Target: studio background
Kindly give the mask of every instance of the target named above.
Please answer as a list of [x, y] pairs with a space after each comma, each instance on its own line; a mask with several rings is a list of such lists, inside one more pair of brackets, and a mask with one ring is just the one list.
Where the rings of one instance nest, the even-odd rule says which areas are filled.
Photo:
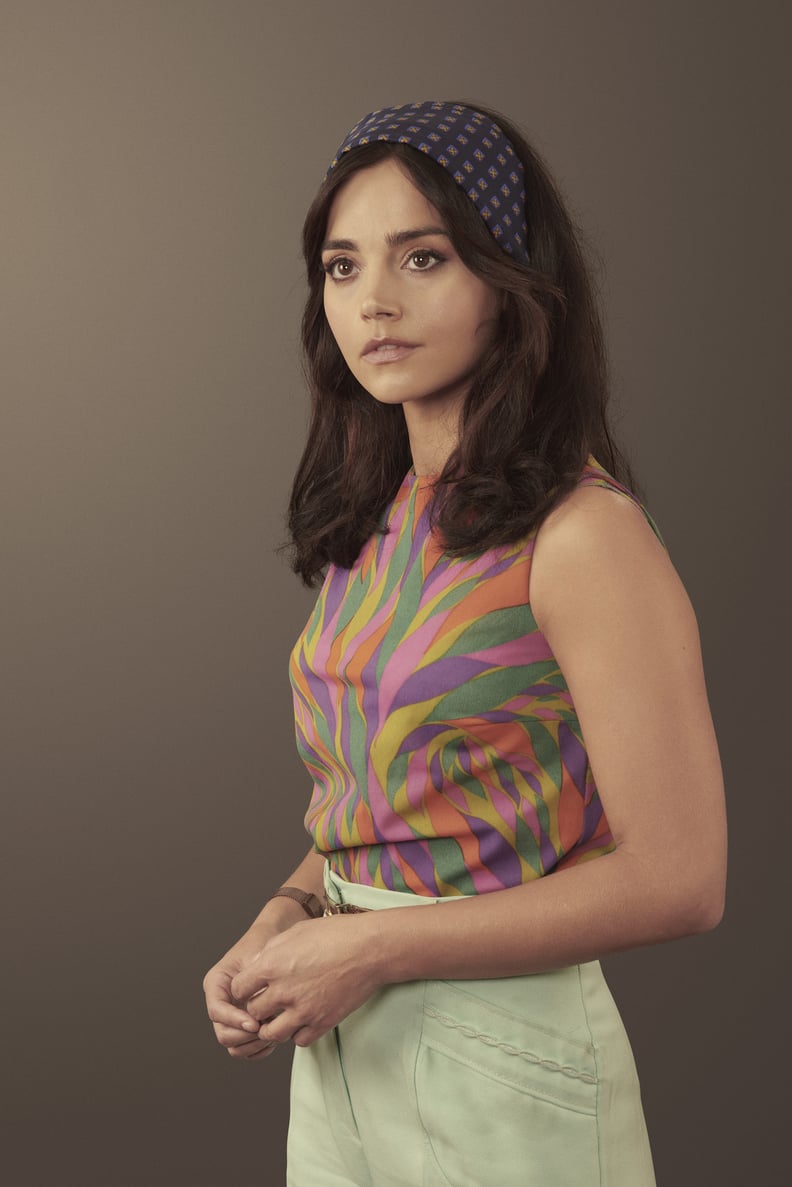
[[235, 1064], [215, 1045], [204, 1011], [200, 980], [308, 847], [301, 823], [311, 787], [294, 749], [287, 656], [314, 600], [275, 554], [307, 414], [297, 348], [303, 285], [298, 236], [302, 218], [334, 149], [352, 123], [374, 107], [426, 98], [477, 99], [514, 117], [545, 155], [598, 259], [622, 435], [700, 620], [710, 694], [725, 767], [730, 819], [730, 885], [725, 923], [709, 936], [618, 956], [604, 965], [636, 1051], [660, 1187], [767, 1187], [788, 1182], [785, 1064], [789, 1027], [782, 920], [789, 900], [786, 847], [791, 815], [783, 754], [789, 657], [787, 560], [789, 268], [788, 5], [705, 0], [473, 3], [460, 0], [375, 6], [352, 0], [282, 4], [237, 0], [5, 0], [0, 10], [0, 332], [3, 543], [3, 1082], [3, 1180], [15, 1187], [249, 1186], [283, 1184], [289, 1052], [254, 1067]]

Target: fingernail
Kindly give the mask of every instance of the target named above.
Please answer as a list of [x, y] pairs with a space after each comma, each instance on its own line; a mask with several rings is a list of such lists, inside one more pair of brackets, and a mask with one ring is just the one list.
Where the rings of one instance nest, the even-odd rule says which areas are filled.
[[248, 1019], [242, 1024], [244, 1030], [251, 1032], [257, 1032], [259, 1029], [259, 1025], [256, 1021], [252, 1019]]

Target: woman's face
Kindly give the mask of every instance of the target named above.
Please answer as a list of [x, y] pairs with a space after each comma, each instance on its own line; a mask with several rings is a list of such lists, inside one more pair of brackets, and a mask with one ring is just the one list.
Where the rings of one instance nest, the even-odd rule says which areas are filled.
[[396, 161], [389, 159], [355, 173], [336, 193], [330, 211], [321, 260], [325, 271], [324, 307], [328, 323], [350, 371], [377, 401], [404, 405], [408, 417], [411, 405], [421, 404], [421, 415], [430, 411], [444, 414], [462, 403], [477, 365], [494, 334], [499, 303], [495, 290], [468, 270], [455, 251], [435, 207], [417, 189]]

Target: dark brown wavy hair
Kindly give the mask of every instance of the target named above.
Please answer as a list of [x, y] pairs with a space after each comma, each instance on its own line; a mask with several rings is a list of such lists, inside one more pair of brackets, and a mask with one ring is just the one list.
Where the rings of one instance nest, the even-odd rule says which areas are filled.
[[608, 384], [602, 330], [589, 273], [574, 226], [544, 163], [516, 128], [499, 114], [471, 103], [499, 125], [522, 160], [525, 176], [529, 266], [517, 262], [497, 245], [473, 204], [440, 165], [410, 146], [380, 142], [351, 150], [327, 176], [305, 218], [302, 244], [310, 288], [302, 323], [304, 364], [313, 406], [307, 443], [295, 477], [288, 512], [291, 565], [307, 585], [317, 585], [329, 563], [351, 568], [366, 540], [381, 527], [382, 515], [413, 462], [402, 407], [378, 403], [351, 374], [332, 335], [324, 313], [321, 253], [333, 196], [354, 173], [394, 156], [419, 191], [435, 206], [464, 265], [502, 294], [502, 310], [493, 342], [482, 357], [461, 411], [459, 440], [435, 484], [432, 511], [435, 526], [450, 554], [465, 555], [526, 537], [575, 485], [590, 453], [617, 479], [634, 487], [628, 463], [614, 441], [607, 418]]

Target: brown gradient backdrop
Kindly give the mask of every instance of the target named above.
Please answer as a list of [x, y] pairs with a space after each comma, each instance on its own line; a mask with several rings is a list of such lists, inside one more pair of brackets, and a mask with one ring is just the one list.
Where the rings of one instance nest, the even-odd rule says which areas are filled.
[[716, 933], [606, 962], [635, 1046], [661, 1187], [787, 1183], [786, 1063], [789, 1010], [785, 970], [789, 788], [780, 754], [788, 742], [786, 535], [780, 526], [788, 508], [789, 176], [786, 6], [779, 3], [629, 2], [263, 3], [240, 0], [4, 0], [0, 13], [3, 571], [3, 845], [4, 910], [3, 1179], [15, 1187], [282, 1184], [289, 1054], [255, 1067], [235, 1065], [215, 1046], [204, 1016], [200, 978], [307, 848], [301, 822], [310, 786], [294, 751], [286, 657], [313, 600], [273, 553], [282, 536], [284, 502], [304, 432], [305, 403], [296, 349], [302, 288], [298, 227], [328, 159], [350, 124], [374, 106], [427, 97], [475, 97], [514, 116], [540, 144], [599, 256], [622, 431], [700, 619], [711, 695], [727, 776], [731, 829], [730, 895], [726, 920]]

